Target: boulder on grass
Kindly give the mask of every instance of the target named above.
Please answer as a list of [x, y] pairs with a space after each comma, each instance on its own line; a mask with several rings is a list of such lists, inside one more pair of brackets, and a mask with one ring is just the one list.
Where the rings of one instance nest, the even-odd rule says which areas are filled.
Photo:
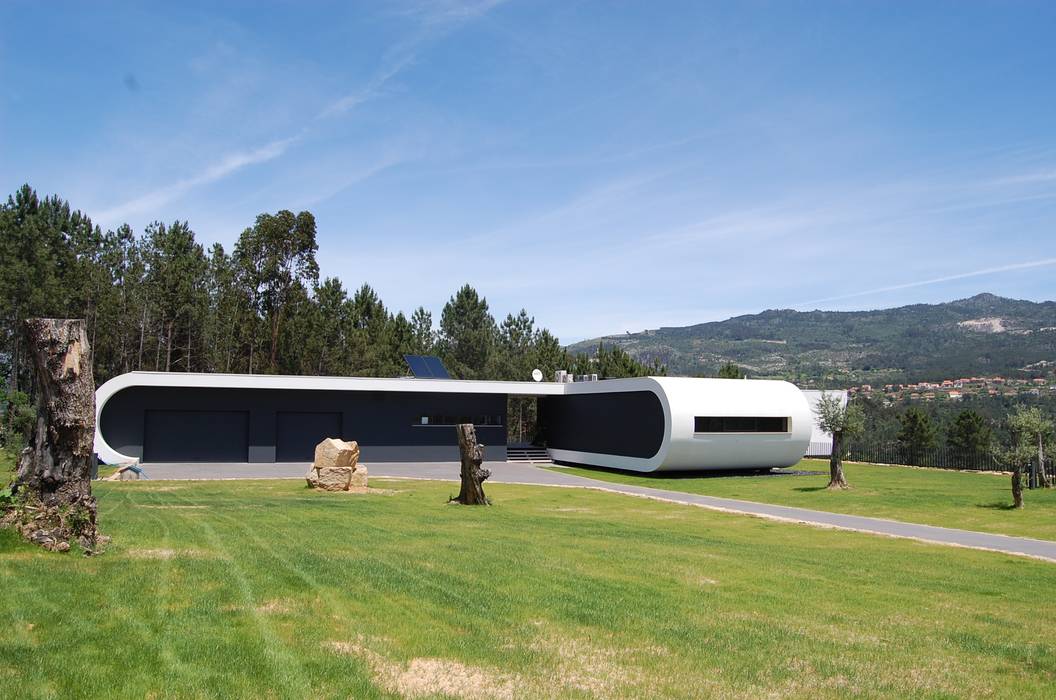
[[351, 477], [354, 469], [347, 467], [325, 467], [321, 469], [313, 469], [314, 474], [314, 478], [309, 477], [309, 481], [314, 487], [329, 491], [347, 491], [351, 482]]
[[366, 467], [358, 465], [359, 447], [355, 441], [344, 441], [333, 438], [327, 438], [317, 445], [315, 453], [315, 460], [309, 468], [306, 478], [309, 487], [330, 491], [363, 492], [367, 490], [368, 473]]
[[318, 469], [333, 467], [355, 467], [358, 461], [360, 451], [357, 441], [345, 441], [334, 438], [326, 438], [315, 447], [313, 466]]
[[355, 467], [326, 467], [318, 469], [313, 466], [309, 469], [306, 479], [309, 486], [329, 491], [363, 492], [367, 490], [368, 482], [368, 472], [365, 466], [359, 465]]

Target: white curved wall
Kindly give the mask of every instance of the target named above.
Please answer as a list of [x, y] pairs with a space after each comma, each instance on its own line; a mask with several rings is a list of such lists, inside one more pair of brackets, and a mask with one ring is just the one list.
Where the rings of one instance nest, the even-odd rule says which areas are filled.
[[[172, 386], [214, 388], [311, 389], [334, 391], [409, 391], [421, 392], [490, 393], [521, 395], [562, 395], [636, 391], [650, 391], [658, 397], [664, 413], [664, 432], [659, 451], [649, 459], [551, 448], [553, 459], [638, 472], [742, 469], [791, 466], [801, 459], [810, 441], [814, 420], [808, 401], [797, 387], [784, 381], [652, 377], [565, 384], [414, 379], [386, 379], [134, 372], [115, 377], [97, 388], [95, 451], [106, 464], [137, 461], [110, 448], [102, 434], [101, 414], [108, 400], [120, 390], [133, 386]], [[788, 417], [790, 430], [785, 433], [694, 433], [694, 418], [701, 416]]]
[[[802, 458], [810, 441], [813, 419], [808, 403], [799, 388], [785, 381], [722, 379], [657, 378], [672, 409], [668, 450], [656, 471], [670, 471], [694, 469], [736, 469], [792, 466]], [[788, 433], [694, 433], [695, 416], [788, 417]]]
[[[791, 383], [779, 381], [660, 377], [652, 377], [567, 385], [566, 394], [648, 390], [657, 395], [664, 410], [664, 436], [658, 453], [649, 459], [550, 448], [555, 460], [641, 472], [743, 469], [792, 466], [801, 459], [810, 441], [813, 419], [809, 406], [801, 391]], [[696, 416], [753, 417], [784, 417], [789, 419], [789, 431], [785, 433], [694, 433]]]
[[120, 391], [134, 386], [249, 389], [273, 389], [339, 391], [378, 391], [434, 393], [506, 394], [521, 395], [561, 395], [567, 385], [550, 383], [494, 381], [471, 381], [442, 379], [332, 377], [166, 372], [131, 372], [114, 377], [96, 389], [96, 429], [94, 443], [95, 452], [107, 464], [138, 462], [137, 458], [120, 453], [108, 444], [102, 432], [102, 412], [108, 401]]

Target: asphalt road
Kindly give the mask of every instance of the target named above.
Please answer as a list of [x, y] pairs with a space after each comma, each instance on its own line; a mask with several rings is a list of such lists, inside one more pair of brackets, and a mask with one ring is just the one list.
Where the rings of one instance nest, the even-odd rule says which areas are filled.
[[[587, 488], [772, 519], [923, 541], [945, 545], [987, 550], [1056, 561], [1056, 542], [916, 524], [897, 521], [685, 493], [657, 488], [604, 482], [531, 465], [504, 463], [485, 463], [492, 472], [491, 482]], [[203, 463], [179, 464], [143, 464], [149, 479], [199, 479], [304, 478], [308, 463], [221, 464]], [[371, 476], [440, 480], [458, 480], [459, 464], [446, 463], [380, 463], [366, 464]]]

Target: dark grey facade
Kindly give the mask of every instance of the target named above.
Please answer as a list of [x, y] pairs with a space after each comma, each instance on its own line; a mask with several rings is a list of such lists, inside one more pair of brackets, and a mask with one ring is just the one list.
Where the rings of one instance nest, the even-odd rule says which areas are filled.
[[665, 424], [663, 407], [657, 395], [651, 391], [626, 391], [540, 397], [539, 402], [539, 421], [547, 448], [640, 458], [650, 458], [657, 454], [663, 443]]
[[[506, 394], [369, 391], [330, 391], [310, 390], [131, 386], [115, 393], [102, 409], [99, 428], [107, 443], [118, 452], [149, 462], [183, 462], [202, 461], [235, 462], [311, 461], [315, 445], [326, 436], [358, 441], [363, 462], [406, 461], [449, 461], [459, 459], [456, 434], [451, 424], [437, 424], [437, 419], [477, 423], [478, 440], [486, 447], [486, 460], [506, 460]], [[430, 417], [430, 425], [422, 425], [422, 416]]]

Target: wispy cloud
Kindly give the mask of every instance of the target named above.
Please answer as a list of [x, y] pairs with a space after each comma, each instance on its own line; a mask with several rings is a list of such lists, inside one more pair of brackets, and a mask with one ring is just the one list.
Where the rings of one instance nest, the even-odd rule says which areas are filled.
[[413, 3], [399, 13], [414, 19], [425, 26], [439, 26], [463, 23], [483, 16], [507, 0], [476, 0], [468, 2], [464, 0], [427, 0]]
[[1017, 185], [1056, 182], [1056, 169], [1048, 169], [1000, 178], [992, 181], [992, 185]]
[[355, 91], [337, 98], [329, 104], [317, 115], [316, 119], [325, 119], [346, 113], [378, 96], [382, 91], [386, 84], [414, 62], [416, 55], [413, 51], [407, 50], [394, 59], [384, 68], [378, 72], [361, 88]]
[[415, 63], [419, 49], [426, 44], [448, 34], [464, 24], [481, 17], [506, 0], [480, 0], [476, 2], [461, 2], [457, 0], [438, 0], [433, 2], [425, 2], [414, 4], [404, 10], [401, 14], [413, 20], [419, 28], [410, 38], [392, 48], [383, 63], [383, 67], [374, 74], [367, 83], [358, 89], [334, 100], [317, 115], [316, 119], [323, 119], [343, 114], [381, 95], [386, 84]]
[[[414, 4], [406, 14], [416, 22], [418, 29], [408, 40], [396, 44], [389, 52], [384, 64], [361, 88], [333, 100], [316, 115], [316, 120], [342, 115], [377, 97], [389, 82], [414, 63], [422, 46], [485, 14], [505, 0], [480, 0], [476, 2], [443, 1]], [[305, 126], [294, 136], [273, 140], [255, 149], [233, 152], [196, 174], [161, 187], [98, 213], [97, 218], [101, 223], [109, 224], [121, 222], [134, 215], [151, 212], [183, 196], [194, 188], [209, 184], [230, 176], [247, 167], [279, 158], [293, 145], [311, 135], [311, 127]], [[394, 164], [389, 162], [369, 172], [366, 176], [348, 181], [335, 190], [331, 187], [331, 195]]]
[[794, 308], [821, 303], [855, 298], [937, 284], [969, 278], [1056, 265], [1056, 258], [1046, 258], [1038, 260], [1015, 263], [970, 271], [910, 282], [876, 288], [840, 295], [815, 299], [794, 304]]
[[336, 196], [349, 188], [367, 181], [376, 176], [394, 167], [411, 160], [411, 156], [401, 152], [387, 154], [375, 161], [366, 164], [339, 178], [331, 177], [311, 195], [297, 202], [297, 208], [307, 208], [315, 206]]
[[181, 197], [193, 188], [219, 181], [247, 167], [263, 163], [279, 157], [301, 138], [301, 134], [291, 137], [273, 141], [252, 150], [232, 152], [195, 175], [182, 179], [100, 212], [96, 216], [98, 221], [106, 224], [123, 222], [131, 216], [159, 209], [170, 202]]

